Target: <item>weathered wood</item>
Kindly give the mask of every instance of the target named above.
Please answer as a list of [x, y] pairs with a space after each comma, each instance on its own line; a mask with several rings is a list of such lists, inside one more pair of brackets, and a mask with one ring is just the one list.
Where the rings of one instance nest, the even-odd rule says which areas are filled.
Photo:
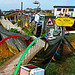
[[[20, 53], [16, 55], [7, 62], [0, 67], [0, 74], [11, 75], [13, 75], [14, 71], [15, 73], [16, 66], [18, 63], [18, 62], [24, 51], [22, 52], [20, 52]], [[24, 64], [24, 65], [28, 63], [40, 50], [44, 47], [45, 43], [45, 42], [40, 39], [35, 43], [35, 45], [30, 48], [23, 61], [22, 60], [22, 64]], [[36, 37], [33, 36], [33, 38], [37, 39], [36, 38]], [[5, 71], [4, 72], [4, 73], [1, 72]], [[11, 60], [11, 61], [10, 62], [10, 60]]]

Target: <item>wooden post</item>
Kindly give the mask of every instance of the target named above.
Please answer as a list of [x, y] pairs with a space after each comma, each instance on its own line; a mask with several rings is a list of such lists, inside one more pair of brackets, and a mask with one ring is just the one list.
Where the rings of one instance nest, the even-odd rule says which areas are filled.
[[[64, 41], [62, 38], [61, 45], [61, 55], [62, 57], [63, 53], [64, 42], [62, 41]], [[61, 29], [62, 27], [62, 31], [61, 34], [62, 32], [62, 36], [64, 39], [65, 33], [65, 27], [62, 26]]]
[[65, 36], [65, 27], [61, 26], [63, 27], [61, 27], [62, 29], [61, 33], [63, 34], [60, 35]]

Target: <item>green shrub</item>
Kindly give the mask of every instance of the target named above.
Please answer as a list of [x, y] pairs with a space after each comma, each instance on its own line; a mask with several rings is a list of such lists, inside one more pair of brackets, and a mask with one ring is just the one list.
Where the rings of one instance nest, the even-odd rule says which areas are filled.
[[27, 35], [34, 35], [33, 30], [29, 29], [29, 31], [26, 27], [24, 30], [24, 33], [25, 31]]
[[1, 57], [0, 62], [0, 66], [8, 60], [14, 56], [15, 55], [10, 55], [6, 57]]
[[18, 30], [14, 28], [15, 29], [11, 28], [10, 31], [16, 33], [20, 33]]

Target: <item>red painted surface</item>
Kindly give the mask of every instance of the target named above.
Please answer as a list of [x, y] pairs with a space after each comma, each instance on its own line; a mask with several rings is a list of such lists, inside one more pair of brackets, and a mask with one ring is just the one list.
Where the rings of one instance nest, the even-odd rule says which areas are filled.
[[46, 38], [47, 43], [48, 42], [48, 38]]
[[31, 65], [27, 65], [28, 68], [34, 68], [36, 66]]
[[27, 40], [26, 38], [20, 36], [14, 35], [15, 36], [10, 36], [5, 38], [0, 41], [0, 45], [8, 39], [16, 37], [21, 38], [26, 40], [27, 46], [31, 43], [31, 39]]

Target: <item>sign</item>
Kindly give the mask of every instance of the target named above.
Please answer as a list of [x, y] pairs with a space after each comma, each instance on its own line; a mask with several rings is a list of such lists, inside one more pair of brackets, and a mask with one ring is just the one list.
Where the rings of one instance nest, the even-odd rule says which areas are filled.
[[75, 20], [73, 18], [65, 17], [60, 17], [55, 19], [54, 19], [56, 24], [58, 25], [56, 26], [71, 26], [69, 27], [73, 26]]
[[46, 24], [44, 25], [49, 26], [53, 26], [54, 24], [51, 18], [52, 17], [49, 17]]
[[34, 21], [38, 23], [39, 23], [40, 19], [40, 15], [36, 14], [35, 15]]

